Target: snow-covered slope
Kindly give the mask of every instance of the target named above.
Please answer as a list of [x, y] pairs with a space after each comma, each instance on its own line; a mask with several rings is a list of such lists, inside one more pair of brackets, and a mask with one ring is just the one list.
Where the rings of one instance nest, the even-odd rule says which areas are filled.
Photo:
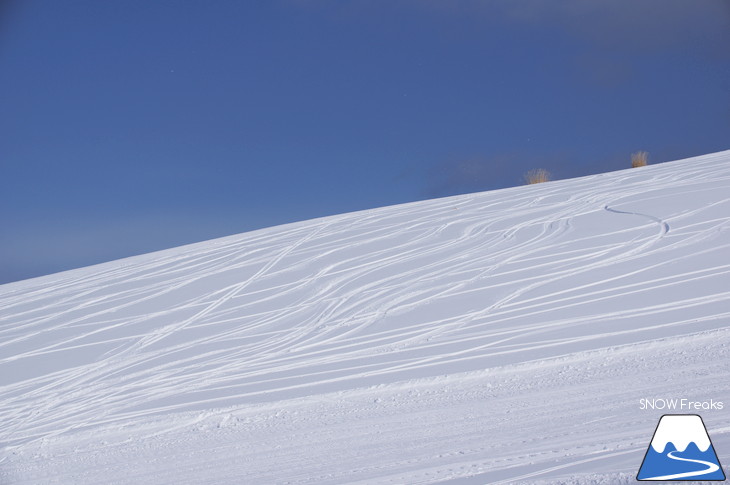
[[681, 161], [570, 180], [407, 204], [275, 227], [27, 281], [0, 286], [0, 484], [67, 483], [409, 483], [632, 483], [663, 409], [643, 409], [642, 399], [686, 399], [691, 402], [724, 401], [725, 410], [684, 410], [702, 415], [722, 463], [730, 460], [730, 151]]

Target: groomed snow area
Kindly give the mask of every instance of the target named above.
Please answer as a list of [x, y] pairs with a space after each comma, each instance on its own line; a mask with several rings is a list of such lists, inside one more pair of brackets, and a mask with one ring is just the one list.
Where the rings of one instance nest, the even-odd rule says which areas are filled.
[[270, 228], [35, 279], [0, 286], [0, 484], [158, 484], [511, 483], [615, 484], [633, 482], [663, 410], [640, 410], [640, 398], [724, 402], [724, 410], [676, 411], [701, 414], [725, 471], [730, 463], [730, 151], [695, 158], [588, 177], [399, 205]]

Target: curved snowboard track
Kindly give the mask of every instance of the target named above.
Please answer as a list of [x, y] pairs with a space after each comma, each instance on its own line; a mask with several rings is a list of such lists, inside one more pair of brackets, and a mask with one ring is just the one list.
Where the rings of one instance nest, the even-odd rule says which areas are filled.
[[[582, 178], [406, 204], [280, 226], [12, 284], [0, 286], [0, 484], [59, 483], [632, 483], [661, 410], [639, 410], [641, 397], [730, 402], [730, 151], [686, 160]], [[719, 454], [730, 449], [730, 417], [709, 409], [702, 414]]]

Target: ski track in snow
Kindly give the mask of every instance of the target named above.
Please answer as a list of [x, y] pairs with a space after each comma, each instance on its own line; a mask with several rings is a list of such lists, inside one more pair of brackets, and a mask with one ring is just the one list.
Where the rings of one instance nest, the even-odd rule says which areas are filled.
[[[639, 399], [671, 397], [730, 402], [728, 357], [730, 330], [730, 151], [683, 161], [563, 181], [394, 206], [280, 226], [12, 284], [0, 286], [0, 483], [243, 483], [317, 483], [632, 483], [660, 411], [639, 411]], [[711, 410], [703, 415], [718, 449], [730, 450], [730, 418]]]

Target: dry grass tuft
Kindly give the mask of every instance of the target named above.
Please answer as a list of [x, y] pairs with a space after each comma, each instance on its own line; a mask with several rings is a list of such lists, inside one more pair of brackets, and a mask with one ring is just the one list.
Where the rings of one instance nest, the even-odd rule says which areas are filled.
[[543, 169], [532, 169], [525, 174], [524, 178], [527, 184], [535, 184], [540, 183], [547, 182], [551, 180], [551, 174], [547, 170]]
[[648, 152], [644, 151], [640, 151], [632, 154], [631, 156], [632, 168], [642, 167], [648, 165]]

